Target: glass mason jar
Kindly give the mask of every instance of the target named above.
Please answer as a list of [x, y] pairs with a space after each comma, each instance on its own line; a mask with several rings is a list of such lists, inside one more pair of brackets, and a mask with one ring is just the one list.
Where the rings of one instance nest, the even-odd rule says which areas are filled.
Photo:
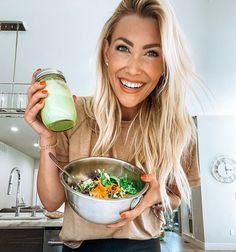
[[46, 85], [45, 89], [48, 93], [47, 97], [44, 99], [45, 103], [43, 108], [41, 111], [41, 117], [44, 124], [47, 128], [53, 131], [63, 131], [67, 130], [71, 128], [75, 125], [77, 115], [72, 95], [68, 87], [64, 76], [61, 71], [49, 68], [44, 69], [36, 75], [35, 79], [37, 82], [41, 81], [45, 81]]

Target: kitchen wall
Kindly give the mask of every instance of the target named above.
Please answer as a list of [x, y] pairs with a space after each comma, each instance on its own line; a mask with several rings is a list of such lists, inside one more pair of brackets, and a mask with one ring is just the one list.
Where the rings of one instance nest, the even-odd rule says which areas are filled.
[[[192, 189], [192, 196], [191, 213], [184, 202], [181, 205], [182, 233], [184, 238], [197, 246], [209, 250], [229, 250], [236, 251], [236, 220], [235, 216], [236, 210], [236, 191], [235, 182], [231, 183], [222, 183], [216, 180], [212, 175], [211, 169], [213, 160], [220, 156], [230, 157], [236, 160], [236, 116], [228, 116], [206, 115], [206, 116], [197, 116], [198, 138], [198, 142], [199, 162], [201, 178], [201, 187], [195, 188]], [[192, 230], [190, 230], [189, 221], [192, 221]]]
[[176, 14], [185, 33], [187, 38], [191, 45], [193, 58], [196, 64], [196, 68], [198, 76], [205, 86], [206, 90], [205, 91], [196, 83], [194, 86], [196, 92], [201, 102], [201, 106], [194, 99], [190, 98], [189, 106], [193, 115], [207, 115], [211, 114], [222, 115], [227, 115], [236, 114], [236, 87], [235, 83], [236, 75], [236, 60], [235, 62], [236, 52], [235, 48], [236, 40], [236, 15], [235, 17], [236, 4], [236, 0], [193, 0], [189, 1], [181, 0], [171, 0], [176, 11]]
[[34, 166], [35, 160], [32, 158], [13, 148], [0, 141], [0, 169], [1, 173], [0, 180], [0, 209], [7, 207], [15, 206], [16, 197], [17, 181], [17, 173], [15, 172], [13, 180], [13, 186], [11, 195], [7, 195], [8, 181], [11, 170], [14, 167], [18, 167], [21, 172], [21, 187], [22, 195], [27, 206], [32, 205], [33, 190], [34, 170]]
[[236, 0], [210, 0], [207, 9], [208, 16], [207, 29], [207, 36], [206, 45], [207, 49], [206, 54], [206, 70], [204, 74], [206, 78], [207, 84], [213, 92], [215, 97], [215, 109], [214, 114], [221, 115], [229, 115], [236, 114], [236, 87], [235, 83], [236, 77], [236, 51], [235, 47], [236, 41], [236, 17], [235, 13], [236, 7]]
[[[184, 32], [186, 39], [189, 44], [192, 58], [195, 65], [195, 70], [198, 76], [199, 80], [193, 83], [193, 87], [195, 94], [190, 94], [188, 105], [190, 111], [192, 115], [207, 114], [211, 113], [214, 109], [215, 105], [212, 101], [212, 97], [207, 97], [211, 94], [206, 94], [206, 89], [210, 88], [212, 92], [219, 87], [216, 86], [212, 89], [207, 81], [206, 76], [207, 57], [206, 53], [209, 49], [206, 42], [208, 39], [209, 30], [208, 32], [206, 23], [207, 24], [209, 18], [208, 7], [209, 3], [210, 5], [210, 0], [192, 0], [188, 1], [184, 0], [170, 0], [173, 6], [177, 17], [181, 27]], [[198, 98], [201, 102], [199, 104]]]
[[189, 106], [193, 114], [198, 116], [198, 130], [200, 170], [202, 181], [201, 187], [192, 190], [193, 197], [192, 202], [193, 228], [192, 234], [189, 231], [189, 211], [183, 203], [182, 212], [182, 228], [185, 238], [199, 246], [211, 250], [236, 250], [236, 221], [235, 214], [236, 210], [235, 183], [225, 184], [220, 183], [213, 179], [210, 170], [210, 162], [218, 155], [227, 155], [236, 159], [235, 144], [236, 126], [235, 122], [236, 108], [236, 88], [235, 84], [236, 76], [236, 60], [235, 62], [236, 52], [235, 48], [236, 40], [236, 16], [233, 14], [236, 9], [236, 1], [232, 0], [205, 0], [194, 1], [174, 0], [173, 3], [182, 26], [193, 48], [193, 56], [195, 60], [197, 72], [210, 92], [210, 99], [200, 90], [197, 91], [203, 107], [203, 111], [197, 103], [190, 100]]
[[[202, 211], [203, 216], [195, 215], [195, 223], [198, 228], [198, 232], [202, 232], [204, 229], [204, 240], [200, 240], [205, 242], [205, 249], [231, 250], [229, 249], [236, 251], [236, 216], [235, 218], [236, 210], [236, 189], [235, 182], [231, 183], [222, 183], [215, 180], [211, 173], [211, 164], [215, 158], [222, 155], [236, 159], [236, 116], [199, 116], [197, 120], [198, 128], [198, 135], [201, 176], [201, 202], [202, 206], [199, 212], [200, 214]], [[203, 227], [198, 225], [203, 221]]]

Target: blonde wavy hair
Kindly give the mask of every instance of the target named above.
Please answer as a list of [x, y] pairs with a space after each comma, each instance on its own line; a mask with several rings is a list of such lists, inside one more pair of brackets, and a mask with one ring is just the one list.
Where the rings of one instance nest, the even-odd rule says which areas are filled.
[[129, 129], [129, 134], [132, 130], [133, 152], [129, 160], [149, 173], [155, 172], [160, 185], [160, 191], [163, 205], [167, 209], [171, 209], [168, 194], [168, 186], [174, 183], [177, 187], [183, 199], [188, 203], [190, 198], [190, 187], [181, 162], [183, 158], [187, 154], [190, 143], [195, 141], [196, 132], [194, 123], [192, 118], [187, 110], [186, 101], [186, 96], [187, 92], [190, 88], [191, 81], [194, 76], [192, 65], [183, 35], [170, 5], [166, 0], [122, 0], [113, 14], [105, 24], [100, 37], [99, 49], [97, 68], [99, 78], [98, 85], [93, 101], [88, 113], [96, 122], [98, 130], [98, 140], [92, 151], [92, 156], [99, 156], [108, 155], [120, 134], [122, 117], [120, 105], [112, 89], [108, 76], [107, 67], [105, 64], [103, 54], [103, 43], [106, 38], [110, 44], [115, 27], [120, 19], [127, 15], [136, 14], [142, 17], [150, 17], [156, 20], [160, 30], [162, 50], [164, 66], [164, 78], [161, 78], [156, 88], [141, 105], [138, 113], [132, 122]]

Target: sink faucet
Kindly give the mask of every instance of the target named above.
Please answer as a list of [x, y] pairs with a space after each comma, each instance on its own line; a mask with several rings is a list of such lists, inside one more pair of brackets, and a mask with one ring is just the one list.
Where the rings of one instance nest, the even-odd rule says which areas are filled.
[[19, 216], [20, 210], [20, 206], [21, 208], [22, 204], [20, 204], [21, 191], [21, 175], [20, 171], [18, 167], [14, 167], [11, 171], [10, 174], [7, 193], [9, 195], [11, 195], [12, 191], [13, 179], [13, 175], [16, 170], [18, 177], [17, 189], [16, 196], [16, 207], [15, 216]]

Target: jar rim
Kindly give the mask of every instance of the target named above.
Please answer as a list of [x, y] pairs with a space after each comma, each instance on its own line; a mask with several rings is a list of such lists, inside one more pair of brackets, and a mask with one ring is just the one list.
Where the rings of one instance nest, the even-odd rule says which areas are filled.
[[55, 75], [59, 76], [65, 80], [65, 78], [62, 72], [56, 69], [50, 68], [46, 68], [42, 70], [35, 76], [35, 80], [37, 81], [41, 78], [51, 74], [55, 74]]

